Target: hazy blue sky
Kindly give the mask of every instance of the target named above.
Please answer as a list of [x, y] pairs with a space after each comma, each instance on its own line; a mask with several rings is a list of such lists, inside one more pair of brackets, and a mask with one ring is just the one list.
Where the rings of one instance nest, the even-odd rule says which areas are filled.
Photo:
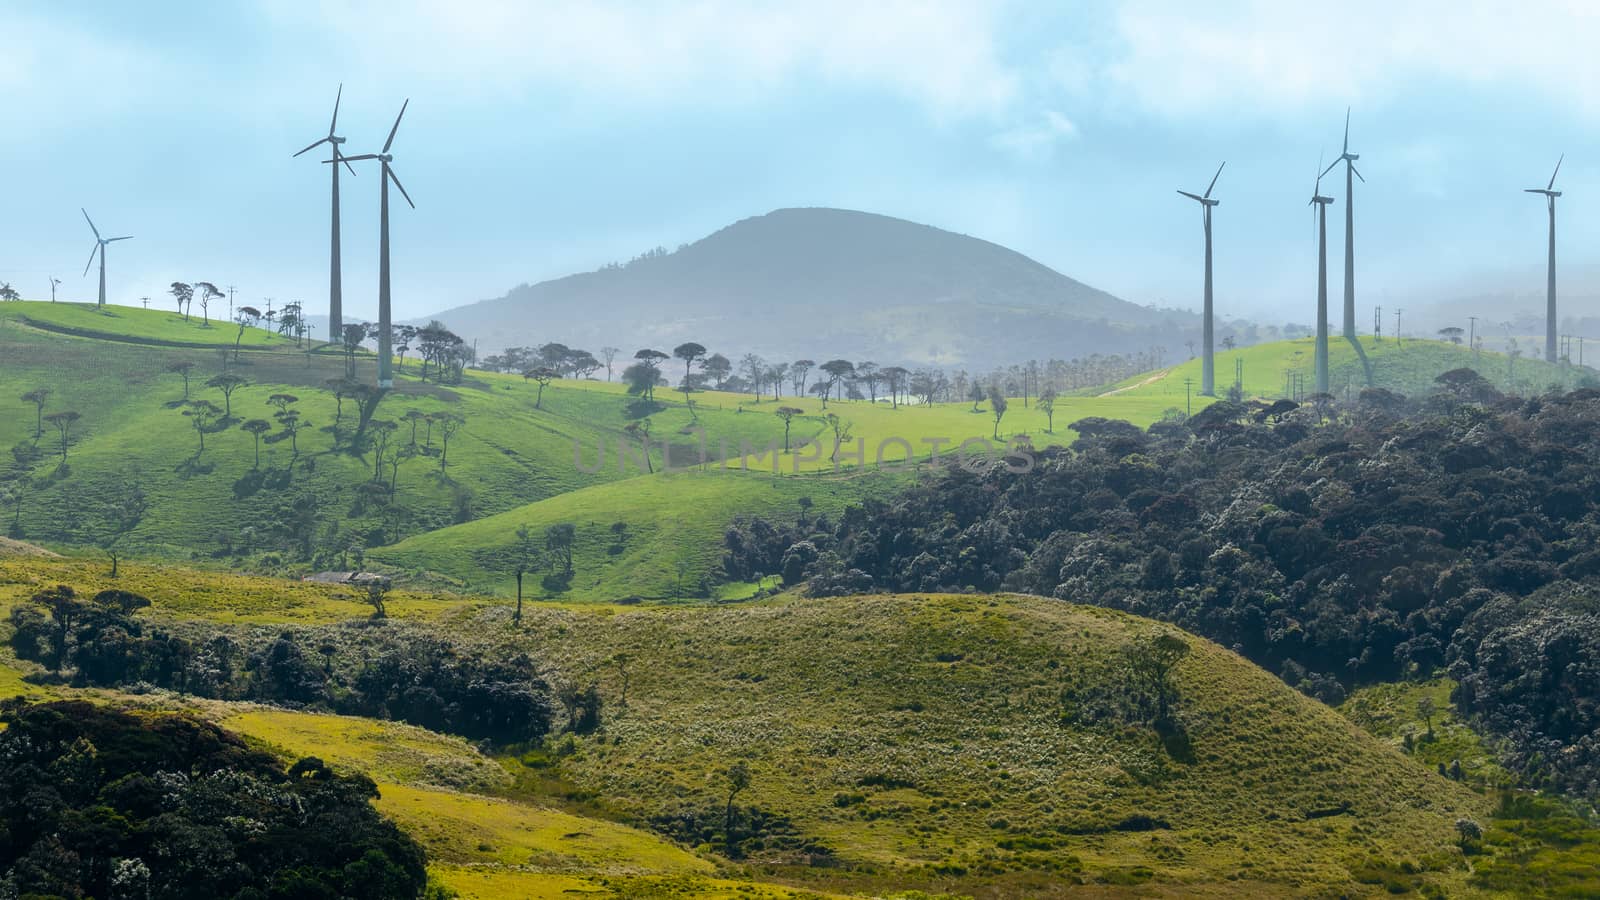
[[[1319, 151], [1337, 154], [1345, 105], [1354, 105], [1353, 141], [1367, 185], [1357, 185], [1361, 302], [1417, 302], [1426, 292], [1491, 283], [1541, 292], [1545, 209], [1521, 188], [1542, 185], [1563, 150], [1560, 253], [1576, 269], [1600, 255], [1600, 8], [1591, 3], [1045, 3], [813, 0], [804, 3], [466, 2], [49, 3], [12, 0], [0, 7], [0, 277], [39, 297], [55, 272], [69, 298], [93, 298], [94, 279], [80, 277], [92, 240], [77, 208], [86, 205], [104, 230], [138, 237], [111, 248], [112, 298], [132, 303], [177, 279], [239, 284], [242, 297], [326, 303], [327, 169], [290, 153], [324, 133], [337, 83], [344, 82], [346, 152], [375, 150], [405, 97], [412, 103], [395, 146], [397, 170], [420, 207], [394, 213], [397, 315], [418, 315], [702, 236], [731, 221], [784, 206], [841, 206], [890, 214], [1002, 242], [1081, 280], [1139, 302], [1189, 306], [1199, 301], [1200, 211], [1173, 189], [1199, 190], [1225, 157], [1216, 222], [1220, 312], [1307, 322], [1314, 273], [1308, 199]], [[377, 177], [371, 169], [345, 182], [346, 302], [360, 314], [375, 307]], [[1568, 311], [1596, 313], [1594, 297], [1575, 296]], [[1342, 224], [1343, 179], [1329, 185]]]

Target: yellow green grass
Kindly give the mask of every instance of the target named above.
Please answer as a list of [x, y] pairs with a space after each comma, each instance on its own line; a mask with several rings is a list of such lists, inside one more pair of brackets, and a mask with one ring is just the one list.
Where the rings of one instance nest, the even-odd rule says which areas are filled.
[[262, 328], [246, 327], [241, 340], [237, 323], [225, 321], [226, 304], [213, 305], [209, 326], [197, 312], [187, 320], [173, 310], [112, 305], [101, 308], [92, 303], [27, 301], [5, 304], [0, 310], [0, 318], [26, 321], [36, 327], [74, 335], [118, 341], [129, 341], [205, 347], [233, 347], [237, 338], [243, 348], [293, 348], [293, 339]]
[[[1379, 340], [1364, 335], [1359, 340], [1373, 371], [1374, 385], [1409, 395], [1425, 393], [1436, 388], [1432, 380], [1441, 372], [1463, 367], [1474, 369], [1502, 390], [1539, 391], [1552, 384], [1573, 387], [1584, 374], [1592, 376], [1594, 371], [1564, 364], [1553, 365], [1525, 356], [1512, 361], [1506, 354], [1485, 350], [1475, 352], [1464, 346], [1438, 340]], [[1314, 338], [1303, 338], [1218, 351], [1215, 357], [1215, 384], [1220, 395], [1234, 383], [1235, 361], [1243, 361], [1243, 391], [1246, 396], [1283, 398], [1291, 384], [1290, 372], [1300, 376], [1300, 391], [1307, 396], [1314, 391]], [[1181, 408], [1185, 395], [1185, 379], [1191, 380], [1190, 391], [1198, 395], [1202, 364], [1198, 358], [1182, 362], [1156, 373], [1144, 373], [1107, 388], [1092, 389], [1099, 397], [1162, 399]], [[1329, 340], [1330, 392], [1339, 398], [1354, 397], [1366, 385], [1363, 367], [1354, 347], [1340, 336]], [[1195, 396], [1195, 408], [1208, 401]]]

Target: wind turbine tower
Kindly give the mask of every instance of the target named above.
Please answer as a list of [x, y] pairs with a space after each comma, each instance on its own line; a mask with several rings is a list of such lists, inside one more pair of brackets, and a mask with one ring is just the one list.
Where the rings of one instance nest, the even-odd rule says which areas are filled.
[[1212, 209], [1221, 201], [1211, 198], [1211, 193], [1224, 166], [1225, 160], [1220, 166], [1203, 196], [1180, 190], [1180, 194], [1201, 203], [1203, 213], [1203, 224], [1205, 245], [1204, 274], [1201, 395], [1206, 396], [1215, 396], [1213, 342], [1214, 331], [1213, 318], [1214, 307], [1213, 296]]
[[90, 266], [94, 263], [96, 254], [99, 254], [99, 276], [98, 307], [103, 308], [106, 304], [106, 247], [110, 243], [129, 239], [133, 236], [121, 236], [108, 239], [102, 238], [96, 227], [84, 209], [80, 208], [95, 236], [96, 244], [91, 253], [83, 274], [86, 276]]
[[[342, 83], [336, 95], [336, 102], [329, 130], [327, 135], [293, 155], [297, 157], [325, 143], [331, 145], [333, 157], [332, 181], [329, 308], [330, 330], [330, 341], [337, 341], [342, 331], [342, 286], [340, 232], [340, 172], [338, 163], [344, 159], [338, 149], [347, 139], [336, 135], [336, 124], [342, 93]], [[354, 176], [354, 171], [346, 161], [345, 166]]]
[[1565, 154], [1560, 157], [1546, 189], [1525, 189], [1526, 192], [1544, 195], [1547, 199], [1548, 213], [1547, 300], [1546, 361], [1552, 363], [1557, 362], [1557, 331], [1555, 235], [1556, 224], [1555, 211], [1555, 200], [1563, 193], [1552, 188]]
[[[389, 184], [391, 180], [414, 210], [414, 204], [390, 165], [393, 159], [389, 152], [409, 101], [406, 100], [380, 153], [359, 155], [344, 158], [350, 160], [378, 159], [382, 166], [380, 216], [379, 312], [378, 335], [378, 388], [389, 388], [393, 386], [392, 366], [389, 213]], [[337, 164], [337, 160], [324, 161]]]
[[1349, 128], [1350, 112], [1348, 107], [1342, 154], [1320, 174], [1325, 175], [1341, 162], [1346, 163], [1346, 216], [1344, 270], [1344, 295], [1343, 324], [1344, 336], [1352, 342], [1356, 339], [1354, 274], [1353, 211], [1353, 177], [1364, 181], [1364, 177], [1356, 170], [1354, 163], [1360, 156], [1349, 152]]
[[1318, 246], [1318, 267], [1315, 358], [1315, 373], [1316, 393], [1329, 393], [1329, 350], [1326, 219], [1327, 206], [1333, 202], [1333, 198], [1320, 195], [1320, 173], [1314, 184], [1314, 193], [1308, 204], [1315, 206], [1314, 212], [1317, 222]]

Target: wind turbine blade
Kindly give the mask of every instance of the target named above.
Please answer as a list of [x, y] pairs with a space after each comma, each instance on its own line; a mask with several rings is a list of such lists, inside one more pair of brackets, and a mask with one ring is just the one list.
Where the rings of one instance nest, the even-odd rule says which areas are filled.
[[386, 154], [391, 146], [399, 125], [410, 100], [407, 98], [403, 103], [402, 109], [398, 115], [394, 124], [381, 152]]
[[106, 239], [106, 243], [130, 239], [134, 236], [121, 236], [119, 237], [115, 237], [110, 239]]
[[1323, 170], [1319, 178], [1324, 176], [1335, 167], [1343, 160], [1343, 157], [1336, 159]]
[[84, 209], [80, 207], [80, 209], [95, 235], [98, 242], [100, 236], [96, 227]]
[[1186, 191], [1178, 190], [1177, 193], [1194, 200], [1203, 202], [1203, 198], [1198, 195]]
[[1344, 132], [1343, 149], [1342, 154], [1348, 154], [1348, 138], [1351, 108], [1347, 106], [1347, 115]]
[[1546, 194], [1548, 190], [1542, 189], [1524, 189], [1525, 192], [1539, 194]]
[[336, 102], [329, 130], [329, 136], [331, 137], [335, 134], [337, 117], [342, 96], [342, 82], [336, 95]]
[[405, 190], [399, 179], [395, 174], [392, 168], [385, 166], [384, 168], [387, 175], [394, 183], [405, 198], [408, 204], [414, 209], [415, 205]]
[[1350, 166], [1351, 170], [1359, 180], [1360, 179], [1364, 184], [1365, 180], [1361, 174], [1358, 169], [1356, 169], [1352, 163]]
[[322, 144], [328, 142], [329, 138], [322, 138], [292, 155], [292, 158], [297, 157]]
[[[376, 159], [378, 155], [369, 153], [352, 156], [346, 156], [339, 153], [339, 159], [346, 161], [359, 161], [363, 160]], [[334, 162], [336, 160], [323, 160], [325, 164]]]
[[1564, 160], [1564, 152], [1559, 159], [1558, 157], [1558, 163], [1552, 174], [1547, 190], [1553, 190], [1553, 185], [1561, 165]]
[[1212, 191], [1222, 170], [1226, 163], [1224, 162], [1219, 167], [1204, 195], [1205, 198], [1209, 198]]
[[95, 259], [95, 254], [100, 251], [101, 247], [100, 243], [97, 241], [93, 248], [83, 273], [86, 276]]
[[334, 152], [336, 160], [343, 161], [345, 167], [352, 176], [356, 176], [356, 172], [349, 162], [347, 158], [342, 155], [335, 146]]

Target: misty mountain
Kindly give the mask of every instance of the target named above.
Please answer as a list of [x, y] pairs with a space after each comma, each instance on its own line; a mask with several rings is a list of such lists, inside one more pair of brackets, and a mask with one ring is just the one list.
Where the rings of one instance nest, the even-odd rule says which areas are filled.
[[666, 349], [691, 339], [732, 357], [751, 351], [776, 359], [800, 356], [866, 358], [888, 363], [980, 366], [1021, 360], [1136, 351], [1164, 345], [1175, 359], [1186, 340], [1198, 337], [1199, 317], [1190, 312], [1152, 309], [1121, 300], [994, 243], [882, 215], [829, 208], [782, 209], [738, 222], [674, 252], [654, 251], [622, 265], [515, 288], [503, 297], [443, 311], [435, 316], [487, 354], [507, 347], [556, 341], [591, 349], [610, 344], [630, 351], [646, 345]]

